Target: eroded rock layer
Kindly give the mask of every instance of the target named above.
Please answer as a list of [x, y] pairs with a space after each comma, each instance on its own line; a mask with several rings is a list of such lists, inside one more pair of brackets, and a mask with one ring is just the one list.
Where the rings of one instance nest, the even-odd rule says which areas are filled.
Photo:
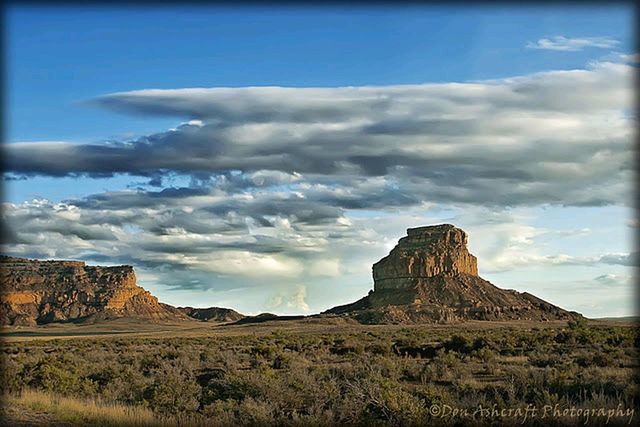
[[354, 303], [333, 308], [326, 313], [351, 315], [364, 323], [448, 323], [467, 320], [528, 320], [541, 321], [570, 319], [581, 315], [563, 310], [530, 294], [499, 288], [478, 276], [477, 258], [467, 251], [467, 235], [464, 231], [449, 224], [439, 225], [408, 229], [407, 236], [402, 238], [390, 254], [373, 265], [374, 289], [365, 297]]
[[407, 230], [407, 236], [402, 238], [390, 254], [373, 265], [374, 290], [399, 289], [413, 288], [424, 279], [444, 275], [451, 276], [461, 274], [478, 275], [477, 258], [467, 251], [467, 234], [462, 230], [451, 225], [445, 224], [431, 227], [412, 228]]
[[102, 319], [118, 317], [139, 317], [153, 321], [184, 320], [189, 318], [174, 308], [158, 302], [157, 298], [141, 287], [137, 286], [134, 269], [130, 266], [105, 267], [89, 266], [79, 261], [43, 261], [1, 256], [0, 261], [0, 278], [2, 285], [0, 292], [0, 324], [32, 326], [38, 324], [82, 320]]

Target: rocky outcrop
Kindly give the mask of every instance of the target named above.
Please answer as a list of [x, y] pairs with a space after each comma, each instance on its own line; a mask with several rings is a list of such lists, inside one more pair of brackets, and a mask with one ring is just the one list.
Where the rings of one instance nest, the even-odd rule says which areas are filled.
[[467, 251], [467, 236], [464, 231], [446, 223], [445, 225], [407, 229], [407, 237], [401, 238], [397, 246], [392, 250], [390, 254], [373, 265], [374, 291], [387, 290], [410, 289], [430, 278], [442, 275], [451, 276], [463, 274], [478, 276], [477, 258]]
[[55, 322], [78, 321], [92, 321], [120, 317], [135, 317], [153, 321], [189, 320], [187, 316], [174, 308], [158, 302], [157, 298], [141, 287], [137, 286], [134, 269], [130, 266], [105, 267], [89, 266], [79, 261], [44, 261], [2, 256], [0, 260], [0, 278], [2, 285], [0, 292], [0, 324], [31, 326]]
[[179, 307], [176, 309], [188, 316], [197, 320], [212, 322], [222, 322], [226, 323], [230, 322], [234, 322], [244, 318], [245, 316], [231, 309], [216, 307], [203, 308], [183, 307]]
[[467, 235], [464, 231], [449, 224], [407, 229], [407, 236], [402, 238], [390, 254], [373, 265], [374, 290], [357, 302], [327, 310], [328, 314], [349, 314], [364, 323], [448, 323], [469, 320], [533, 320], [540, 321], [569, 319], [581, 316], [577, 313], [566, 311], [527, 293], [501, 289], [478, 276], [477, 258], [467, 251]]

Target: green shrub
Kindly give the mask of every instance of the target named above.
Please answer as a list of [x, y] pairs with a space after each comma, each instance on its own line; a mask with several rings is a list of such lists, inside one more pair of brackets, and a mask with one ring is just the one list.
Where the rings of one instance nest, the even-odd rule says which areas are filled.
[[5, 357], [3, 361], [2, 368], [0, 371], [0, 393], [4, 394], [9, 393], [15, 393], [20, 391], [24, 388], [25, 384], [23, 373], [23, 366], [12, 358]]
[[453, 351], [462, 354], [467, 354], [471, 352], [472, 348], [469, 343], [467, 339], [463, 336], [459, 335], [453, 335], [449, 340], [444, 343], [444, 348], [449, 351]]
[[83, 377], [75, 365], [70, 363], [65, 363], [61, 360], [51, 358], [47, 357], [36, 365], [33, 371], [33, 376], [29, 385], [35, 388], [64, 395], [74, 395], [89, 396], [95, 393], [97, 386], [91, 379]]
[[168, 414], [179, 414], [197, 410], [200, 404], [199, 399], [201, 392], [201, 387], [198, 385], [194, 376], [191, 372], [175, 364], [163, 362], [159, 368], [154, 372], [154, 382], [144, 391], [144, 396], [150, 407], [158, 412]]
[[562, 356], [558, 354], [552, 353], [539, 353], [537, 354], [529, 355], [528, 359], [531, 364], [536, 367], [544, 368], [549, 367], [554, 367], [562, 364], [564, 360]]
[[496, 353], [492, 350], [486, 347], [483, 347], [478, 350], [473, 351], [474, 358], [475, 357], [481, 360], [482, 362], [487, 363], [494, 361], [497, 357]]
[[575, 361], [578, 366], [585, 367], [597, 366], [598, 367], [605, 367], [616, 366], [617, 362], [613, 354], [600, 351], [592, 352], [578, 356]]
[[567, 326], [572, 330], [580, 330], [584, 329], [587, 325], [587, 320], [583, 318], [577, 318], [568, 321]]

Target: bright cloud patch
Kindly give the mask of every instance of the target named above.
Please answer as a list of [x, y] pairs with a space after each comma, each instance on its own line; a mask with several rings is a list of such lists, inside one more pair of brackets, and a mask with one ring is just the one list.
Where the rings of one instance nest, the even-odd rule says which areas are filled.
[[608, 37], [595, 37], [569, 38], [562, 36], [556, 36], [549, 38], [542, 38], [535, 42], [530, 42], [525, 46], [528, 48], [535, 49], [559, 51], [579, 51], [588, 48], [597, 48], [608, 49], [616, 47], [619, 43], [618, 40]]

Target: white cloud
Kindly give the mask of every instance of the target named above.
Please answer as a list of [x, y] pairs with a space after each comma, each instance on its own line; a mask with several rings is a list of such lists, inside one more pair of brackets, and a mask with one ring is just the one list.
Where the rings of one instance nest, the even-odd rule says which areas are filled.
[[607, 273], [607, 274], [600, 275], [594, 278], [594, 281], [601, 285], [613, 287], [620, 286], [627, 286], [631, 285], [632, 276], [626, 275]]
[[640, 63], [640, 54], [636, 53], [632, 53], [634, 54], [620, 54], [620, 57], [623, 61], [631, 63], [636, 64]]
[[306, 286], [298, 286], [296, 290], [287, 303], [287, 306], [291, 308], [300, 309], [305, 312], [309, 312], [309, 307], [306, 301]]
[[579, 51], [588, 48], [599, 48], [606, 49], [613, 48], [619, 44], [619, 41], [610, 37], [593, 37], [571, 38], [559, 36], [548, 38], [542, 38], [534, 42], [528, 42], [526, 48], [559, 51]]
[[578, 255], [562, 253], [548, 253], [555, 250], [547, 243], [555, 241], [561, 241], [570, 237], [577, 238], [591, 235], [590, 230], [581, 229], [569, 230], [555, 230], [534, 227], [526, 224], [531, 218], [523, 217], [516, 214], [505, 215], [499, 222], [488, 221], [469, 226], [472, 237], [471, 243], [473, 247], [477, 248], [476, 254], [481, 258], [480, 271], [490, 273], [501, 272], [532, 267], [588, 266], [609, 265], [633, 266], [636, 262], [634, 253], [618, 252], [598, 253], [590, 255]]
[[325, 259], [319, 259], [312, 262], [308, 269], [309, 273], [313, 276], [320, 277], [324, 276], [331, 277], [338, 277], [341, 273], [341, 269], [340, 260], [336, 258], [329, 258]]
[[[267, 186], [275, 181], [315, 185], [315, 191], [344, 205], [363, 207], [362, 191], [383, 190], [379, 203], [395, 206], [422, 203], [465, 203], [506, 206], [543, 204], [594, 205], [629, 203], [632, 162], [633, 123], [627, 112], [633, 107], [633, 67], [625, 63], [597, 62], [582, 70], [555, 71], [482, 82], [326, 88], [257, 87], [148, 90], [111, 94], [96, 101], [117, 110], [193, 117], [174, 131], [162, 132], [136, 140], [100, 144], [18, 143], [6, 145], [7, 171], [16, 174], [61, 176], [78, 173], [98, 177], [122, 173], [154, 177], [175, 174], [190, 175], [201, 181], [228, 175], [229, 186]], [[244, 172], [241, 179], [228, 174], [235, 170]]]
[[608, 253], [590, 256], [573, 256], [565, 254], [542, 255], [529, 253], [522, 250], [512, 250], [508, 248], [498, 256], [488, 260], [485, 264], [486, 271], [493, 272], [505, 271], [520, 267], [577, 265], [590, 266], [601, 264], [629, 266], [635, 266], [635, 256], [631, 253]]
[[300, 312], [307, 313], [311, 310], [306, 301], [306, 296], [307, 290], [305, 285], [297, 285], [292, 291], [291, 289], [283, 291], [271, 297], [267, 303], [268, 308], [276, 311], [296, 314]]
[[202, 271], [209, 271], [227, 275], [232, 275], [256, 279], [267, 276], [274, 276], [279, 278], [298, 277], [303, 270], [302, 264], [297, 260], [290, 257], [280, 255], [258, 254], [247, 251], [233, 251], [217, 250], [209, 256], [204, 256], [192, 257], [191, 260], [187, 260], [186, 264], [191, 267], [200, 269]]

